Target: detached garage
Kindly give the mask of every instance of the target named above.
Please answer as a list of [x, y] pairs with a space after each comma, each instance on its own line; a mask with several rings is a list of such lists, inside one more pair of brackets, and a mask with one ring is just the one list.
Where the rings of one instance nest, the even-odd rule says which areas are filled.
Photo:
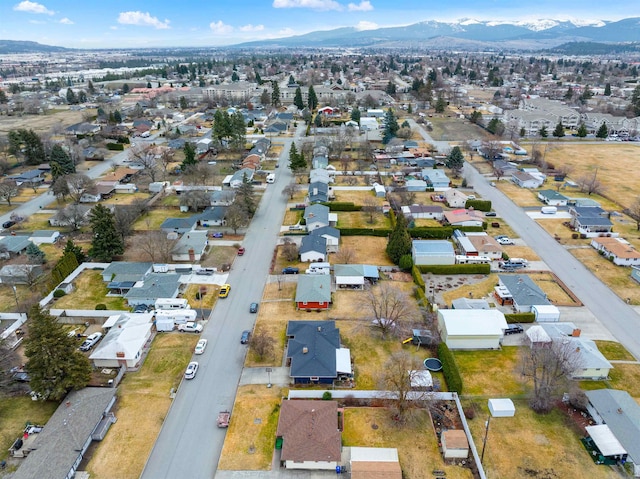
[[455, 264], [455, 252], [452, 243], [446, 240], [414, 240], [412, 243], [412, 257], [415, 265], [451, 265]]
[[552, 305], [533, 305], [530, 310], [534, 313], [536, 322], [558, 322], [560, 318], [560, 311], [556, 306]]
[[499, 349], [502, 342], [507, 324], [503, 313], [497, 310], [451, 310], [438, 310], [438, 325], [442, 339], [450, 349]]

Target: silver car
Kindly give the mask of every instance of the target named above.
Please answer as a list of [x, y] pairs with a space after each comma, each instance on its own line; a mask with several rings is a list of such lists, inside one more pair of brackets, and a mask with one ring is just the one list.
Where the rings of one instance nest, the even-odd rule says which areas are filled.
[[199, 366], [198, 362], [194, 361], [190, 362], [186, 370], [184, 375], [185, 379], [191, 379], [195, 378]]

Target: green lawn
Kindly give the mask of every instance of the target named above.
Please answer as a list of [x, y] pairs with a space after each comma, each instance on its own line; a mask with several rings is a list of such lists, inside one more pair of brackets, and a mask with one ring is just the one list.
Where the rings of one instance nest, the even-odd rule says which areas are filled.
[[105, 304], [108, 310], [127, 310], [124, 298], [120, 297], [106, 297], [108, 290], [102, 279], [101, 271], [85, 270], [73, 281], [75, 287], [73, 292], [55, 301], [53, 305], [54, 309], [63, 309], [67, 308], [78, 309], [95, 309], [96, 304]]
[[635, 359], [632, 354], [627, 351], [622, 344], [612, 341], [596, 340], [595, 342], [600, 352], [609, 360], [623, 360], [634, 361]]
[[158, 230], [163, 222], [168, 218], [184, 218], [193, 216], [194, 212], [181, 212], [177, 209], [169, 208], [158, 208], [152, 210], [138, 219], [133, 225], [133, 229], [136, 231]]
[[389, 218], [381, 213], [373, 213], [373, 222], [370, 222], [371, 217], [369, 213], [361, 212], [338, 212], [338, 227], [345, 228], [391, 228]]
[[463, 395], [475, 395], [499, 397], [516, 397], [525, 393], [525, 385], [516, 378], [520, 377], [517, 372], [520, 348], [515, 346], [505, 346], [501, 350], [457, 351], [453, 352], [463, 380], [464, 388]]

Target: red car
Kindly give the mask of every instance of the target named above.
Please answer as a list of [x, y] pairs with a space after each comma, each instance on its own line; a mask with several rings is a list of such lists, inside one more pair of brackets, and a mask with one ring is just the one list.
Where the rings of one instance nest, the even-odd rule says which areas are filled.
[[244, 255], [245, 251], [245, 248], [244, 247], [240, 247], [237, 252], [238, 255], [240, 256]]

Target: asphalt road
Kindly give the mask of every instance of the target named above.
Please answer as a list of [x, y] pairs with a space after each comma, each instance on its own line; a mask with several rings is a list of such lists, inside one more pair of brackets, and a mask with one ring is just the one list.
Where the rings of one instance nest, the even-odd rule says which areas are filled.
[[[284, 142], [285, 146], [280, 157], [275, 183], [267, 186], [259, 207], [248, 229], [242, 244], [246, 249], [246, 253], [234, 261], [228, 280], [232, 288], [228, 298], [218, 300], [201, 335], [209, 341], [204, 355], [194, 357], [199, 363], [199, 370], [195, 379], [182, 382], [146, 464], [141, 477], [145, 479], [176, 478], [213, 478], [216, 471], [225, 436], [225, 429], [216, 428], [216, 419], [219, 411], [225, 409], [231, 410], [241, 375], [247, 347], [239, 343], [242, 330], [252, 329], [257, 315], [248, 313], [250, 302], [260, 302], [269, 271], [272, 255], [277, 241], [288, 199], [281, 191], [293, 178], [288, 166], [288, 154], [291, 138], [277, 140]], [[299, 134], [304, 132], [304, 124], [297, 129]]]
[[496, 188], [490, 186], [489, 181], [474, 168], [467, 163], [463, 169], [469, 185], [473, 187], [484, 199], [491, 200], [493, 207], [501, 217], [497, 221], [506, 221], [512, 228], [541, 258], [613, 335], [636, 359], [640, 360], [640, 336], [637, 332], [640, 324], [640, 315], [622, 300], [532, 219], [520, 208], [514, 206], [510, 199]]

